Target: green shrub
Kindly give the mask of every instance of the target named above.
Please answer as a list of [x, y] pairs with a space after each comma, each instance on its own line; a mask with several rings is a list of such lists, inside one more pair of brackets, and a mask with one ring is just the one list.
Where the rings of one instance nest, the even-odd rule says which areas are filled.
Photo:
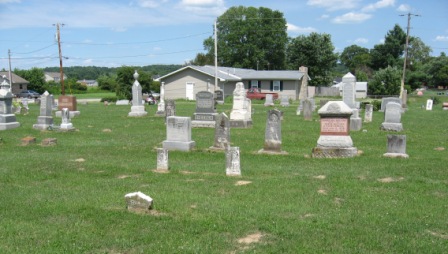
[[373, 100], [371, 103], [373, 107], [373, 111], [377, 111], [381, 109], [381, 101], [379, 100]]
[[102, 97], [100, 101], [102, 102], [106, 101], [111, 102], [116, 102], [117, 101], [117, 97], [104, 97], [103, 99]]

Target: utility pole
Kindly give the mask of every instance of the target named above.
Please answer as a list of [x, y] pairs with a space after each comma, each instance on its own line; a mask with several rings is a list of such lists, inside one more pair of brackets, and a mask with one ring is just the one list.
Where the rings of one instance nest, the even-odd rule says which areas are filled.
[[409, 14], [402, 14], [399, 16], [408, 16], [407, 27], [406, 41], [405, 50], [404, 61], [403, 68], [403, 72], [401, 81], [400, 98], [402, 98], [403, 93], [404, 89], [404, 85], [405, 79], [406, 70], [408, 51], [409, 38], [410, 24], [411, 16], [420, 16], [420, 15], [408, 13]]
[[13, 82], [12, 79], [11, 63], [11, 53], [10, 49], [8, 49], [9, 63], [9, 79], [10, 83], [9, 81], [10, 85], [9, 90], [11, 93], [12, 89]]
[[219, 90], [218, 81], [218, 76], [217, 78], [218, 72], [218, 63], [217, 52], [218, 54], [217, 47], [217, 18], [214, 23], [214, 54], [215, 76], [215, 91]]
[[[59, 23], [56, 24], [57, 32], [57, 39], [59, 52], [60, 68], [60, 76], [61, 90], [61, 94], [64, 95], [65, 95], [64, 77], [63, 71], [62, 58], [61, 46], [60, 39], [60, 24]], [[63, 27], [64, 25], [65, 24], [61, 24]]]

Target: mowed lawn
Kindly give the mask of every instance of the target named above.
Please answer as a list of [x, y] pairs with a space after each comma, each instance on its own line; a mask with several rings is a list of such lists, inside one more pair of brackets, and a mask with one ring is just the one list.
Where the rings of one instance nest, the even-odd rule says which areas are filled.
[[[407, 152], [409, 159], [383, 158], [387, 145], [387, 133], [379, 130], [384, 114], [374, 111], [372, 123], [363, 123], [362, 131], [350, 132], [354, 144], [360, 151], [359, 157], [340, 159], [311, 159], [311, 152], [319, 136], [319, 117], [315, 111], [313, 121], [304, 121], [302, 116], [296, 116], [297, 101], [289, 108], [279, 108], [285, 113], [282, 124], [283, 148], [289, 155], [262, 155], [255, 153], [263, 147], [267, 107], [254, 102], [253, 129], [231, 129], [232, 146], [240, 146], [242, 177], [226, 177], [225, 172], [225, 155], [221, 152], [212, 152], [207, 149], [213, 145], [214, 129], [201, 128], [191, 130], [196, 149], [190, 152], [169, 152], [170, 172], [165, 174], [154, 172], [156, 165], [156, 150], [166, 137], [165, 119], [155, 116], [157, 105], [146, 106], [149, 116], [138, 118], [127, 117], [131, 107], [99, 104], [78, 105], [81, 115], [72, 119], [76, 132], [39, 131], [31, 128], [37, 121], [39, 106], [31, 105], [29, 114], [16, 116], [22, 127], [0, 132], [0, 205], [0, 253], [448, 253], [448, 114], [438, 103], [431, 112], [421, 108], [427, 98], [410, 96], [409, 109], [402, 117], [404, 131], [399, 134], [407, 134]], [[124, 194], [140, 191], [154, 198], [154, 209], [148, 213], [133, 213], [126, 210]], [[195, 109], [194, 102], [177, 101], [176, 107], [178, 116], [192, 116]], [[25, 146], [21, 145], [21, 139], [28, 136], [36, 137], [37, 143]], [[46, 138], [57, 138], [57, 145], [44, 147], [39, 143]], [[218, 111], [230, 114], [231, 104], [218, 105]], [[60, 124], [61, 118], [55, 118], [55, 123]]]

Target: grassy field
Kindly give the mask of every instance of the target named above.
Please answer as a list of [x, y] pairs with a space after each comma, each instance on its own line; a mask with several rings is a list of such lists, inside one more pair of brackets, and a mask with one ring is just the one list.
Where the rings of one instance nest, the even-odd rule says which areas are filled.
[[[213, 143], [214, 129], [193, 129], [192, 136], [197, 148], [191, 152], [169, 152], [170, 172], [166, 174], [156, 173], [156, 149], [166, 137], [165, 119], [154, 116], [157, 106], [147, 106], [148, 117], [128, 118], [130, 107], [92, 103], [77, 106], [82, 115], [71, 120], [76, 132], [37, 131], [31, 128], [37, 121], [39, 107], [31, 105], [29, 114], [16, 116], [22, 127], [1, 132], [0, 197], [0, 253], [446, 253], [448, 249], [448, 146], [448, 111], [443, 111], [439, 103], [432, 112], [420, 109], [426, 98], [409, 97], [409, 109], [402, 117], [409, 159], [395, 159], [381, 157], [386, 151], [387, 133], [379, 130], [384, 113], [374, 112], [372, 123], [363, 124], [363, 131], [351, 133], [354, 145], [364, 153], [354, 159], [312, 159], [311, 152], [319, 136], [319, 119], [316, 112], [312, 122], [295, 115], [297, 103], [285, 109], [282, 125], [283, 147], [289, 155], [273, 156], [255, 154], [263, 145], [267, 107], [254, 103], [253, 129], [231, 129], [232, 146], [240, 146], [242, 177], [226, 177], [225, 172], [225, 155], [207, 150]], [[145, 215], [126, 211], [124, 194], [140, 191], [154, 198], [154, 209]], [[192, 116], [195, 107], [194, 102], [177, 102], [177, 116]], [[57, 146], [44, 147], [39, 143], [46, 138], [57, 138]], [[21, 145], [21, 139], [28, 136], [36, 137], [38, 143], [25, 146]], [[230, 113], [231, 105], [218, 105], [218, 112]], [[60, 124], [61, 118], [55, 118], [55, 124]]]

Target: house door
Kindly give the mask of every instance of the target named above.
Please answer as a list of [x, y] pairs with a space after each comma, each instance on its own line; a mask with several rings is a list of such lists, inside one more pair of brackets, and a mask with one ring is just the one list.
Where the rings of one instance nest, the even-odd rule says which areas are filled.
[[189, 100], [194, 100], [194, 83], [189, 82], [187, 83], [186, 84], [186, 99]]

